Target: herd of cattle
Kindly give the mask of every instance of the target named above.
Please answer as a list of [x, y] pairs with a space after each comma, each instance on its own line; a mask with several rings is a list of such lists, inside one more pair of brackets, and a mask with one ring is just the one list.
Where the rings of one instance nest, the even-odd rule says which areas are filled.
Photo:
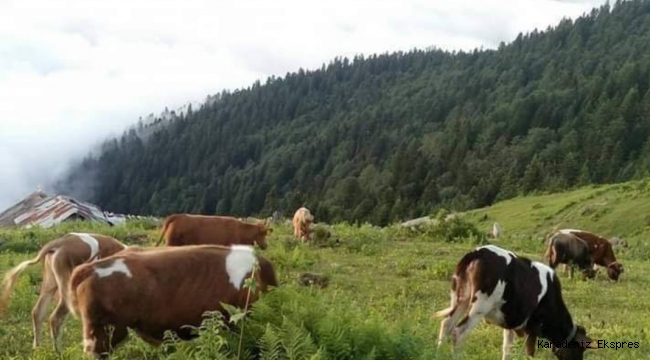
[[[6, 274], [3, 293], [0, 298], [0, 315], [6, 311], [8, 301], [20, 273], [32, 264], [43, 263], [43, 278], [38, 299], [32, 311], [34, 348], [41, 343], [41, 326], [45, 319], [47, 307], [57, 297], [58, 303], [49, 320], [55, 351], [59, 352], [61, 327], [68, 313], [81, 318], [84, 352], [98, 358], [106, 358], [118, 345], [126, 340], [129, 328], [145, 341], [153, 345], [161, 344], [165, 331], [174, 331], [180, 339], [192, 339], [195, 335], [188, 326], [199, 326], [206, 311], [219, 311], [227, 318], [228, 314], [222, 303], [246, 309], [264, 292], [278, 284], [273, 264], [267, 259], [254, 253], [255, 243], [262, 249], [267, 249], [266, 236], [273, 230], [264, 222], [251, 224], [232, 217], [174, 214], [165, 220], [158, 246], [164, 239], [167, 246], [148, 248], [126, 245], [115, 239], [101, 234], [71, 233], [46, 243], [34, 259], [22, 262]], [[604, 266], [610, 278], [617, 281], [624, 267], [617, 262], [609, 241], [590, 232], [575, 230], [560, 230], [548, 238], [546, 254], [550, 267], [517, 255], [493, 245], [482, 246], [466, 254], [459, 262], [452, 279], [451, 306], [435, 314], [443, 318], [438, 341], [439, 347], [446, 336], [451, 336], [456, 349], [472, 329], [483, 319], [504, 328], [503, 359], [508, 358], [514, 335], [526, 336], [526, 353], [533, 355], [536, 337], [550, 340], [553, 344], [579, 342], [581, 347], [553, 346], [553, 352], [560, 359], [581, 359], [589, 341], [584, 328], [574, 323], [561, 295], [560, 283], [553, 269], [561, 263], [579, 267], [587, 277], [594, 277], [594, 266]], [[299, 208], [293, 219], [294, 236], [304, 241], [309, 240], [314, 216], [305, 208]], [[257, 286], [253, 289], [244, 285], [248, 278], [254, 278]]]

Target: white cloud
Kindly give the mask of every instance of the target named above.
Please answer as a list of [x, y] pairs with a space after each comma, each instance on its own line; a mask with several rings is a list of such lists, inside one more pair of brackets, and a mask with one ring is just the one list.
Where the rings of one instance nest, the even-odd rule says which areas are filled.
[[349, 56], [435, 46], [446, 49], [495, 48], [500, 41], [511, 41], [518, 33], [557, 24], [562, 17], [577, 17], [605, 1], [485, 0], [428, 1], [424, 0], [370, 1], [195, 1], [191, 0], [109, 1], [0, 0], [0, 196], [0, 209], [21, 198], [41, 184], [46, 184], [62, 172], [72, 157], [82, 155], [109, 133], [118, 133], [141, 116], [205, 99], [206, 95], [251, 84], [255, 80], [304, 68], [313, 69], [337, 56]]

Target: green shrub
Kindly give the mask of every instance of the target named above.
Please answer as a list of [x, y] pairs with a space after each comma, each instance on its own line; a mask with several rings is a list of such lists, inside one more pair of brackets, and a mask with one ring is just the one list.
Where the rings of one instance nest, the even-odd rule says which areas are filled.
[[441, 239], [447, 242], [452, 242], [469, 241], [473, 243], [482, 243], [486, 242], [487, 238], [486, 234], [482, 232], [472, 223], [463, 219], [458, 216], [448, 216], [448, 212], [444, 209], [439, 211], [434, 222], [421, 227], [428, 238]]

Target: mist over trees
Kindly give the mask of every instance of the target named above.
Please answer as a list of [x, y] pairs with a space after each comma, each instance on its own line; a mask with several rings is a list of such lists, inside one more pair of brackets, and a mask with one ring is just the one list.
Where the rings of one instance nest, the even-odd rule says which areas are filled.
[[146, 140], [137, 135], [146, 125], [133, 128], [119, 138], [107, 140], [99, 154], [83, 159], [59, 185], [70, 183], [74, 177], [95, 175], [90, 200], [115, 212], [164, 215], [176, 212], [243, 215], [268, 215], [276, 209], [290, 215], [302, 204], [310, 208], [319, 221], [367, 221], [378, 225], [428, 214], [442, 207], [460, 210], [484, 206], [499, 200], [536, 191], [557, 191], [585, 184], [617, 182], [647, 176], [650, 162], [650, 1], [629, 1], [596, 9], [575, 21], [564, 20], [555, 27], [522, 35], [495, 50], [451, 53], [439, 50], [417, 50], [349, 59], [336, 59], [314, 71], [299, 71], [236, 91], [213, 95], [199, 109], [192, 109], [148, 133]]

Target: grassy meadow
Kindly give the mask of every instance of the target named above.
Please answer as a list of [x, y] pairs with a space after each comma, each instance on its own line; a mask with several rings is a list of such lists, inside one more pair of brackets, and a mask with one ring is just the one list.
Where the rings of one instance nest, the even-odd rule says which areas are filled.
[[[262, 253], [274, 262], [282, 287], [267, 294], [256, 304], [244, 323], [243, 352], [239, 358], [287, 359], [452, 359], [449, 343], [436, 351], [439, 320], [432, 318], [432, 313], [448, 306], [450, 278], [456, 263], [465, 252], [477, 246], [477, 240], [471, 238], [448, 241], [430, 229], [416, 231], [396, 227], [379, 228], [366, 225], [339, 224], [331, 226], [332, 238], [308, 245], [298, 243], [292, 239], [289, 224], [276, 225], [269, 239], [270, 247]], [[486, 233], [495, 219], [502, 225], [505, 237], [491, 242], [536, 260], [541, 260], [544, 250], [543, 237], [555, 226], [590, 229], [608, 237], [617, 236], [628, 240], [629, 248], [617, 250], [617, 256], [626, 269], [619, 283], [610, 282], [601, 269], [593, 282], [561, 276], [564, 298], [576, 322], [584, 326], [592, 338], [610, 341], [639, 341], [640, 349], [602, 349], [589, 352], [586, 359], [650, 359], [650, 338], [645, 328], [650, 324], [650, 287], [648, 283], [650, 247], [645, 238], [650, 232], [650, 186], [646, 181], [618, 185], [589, 187], [566, 193], [519, 198], [467, 213], [464, 217]], [[62, 354], [56, 355], [52, 350], [48, 326], [44, 324], [44, 346], [32, 351], [31, 309], [37, 299], [41, 275], [41, 265], [35, 265], [22, 274], [5, 317], [0, 322], [0, 359], [82, 359], [80, 321], [67, 317], [64, 329]], [[113, 359], [236, 359], [239, 335], [222, 329], [219, 319], [211, 318], [199, 330], [203, 336], [191, 342], [178, 342], [171, 338], [160, 348], [152, 348], [132, 334], [129, 341], [114, 353]], [[73, 223], [49, 230], [0, 230], [0, 269], [3, 273], [20, 262], [34, 256], [42, 244], [69, 231], [99, 232], [124, 240], [130, 235], [147, 235], [147, 243], [152, 243], [160, 236], [160, 230], [144, 222], [133, 222], [121, 227], [106, 227], [83, 223]], [[499, 328], [482, 323], [471, 333], [457, 359], [500, 359], [502, 333]], [[298, 286], [299, 276], [305, 272], [319, 273], [330, 277], [329, 286], [323, 289]], [[517, 339], [512, 351], [512, 359], [525, 359], [521, 339]], [[549, 349], [537, 349], [536, 359], [554, 359]]]

